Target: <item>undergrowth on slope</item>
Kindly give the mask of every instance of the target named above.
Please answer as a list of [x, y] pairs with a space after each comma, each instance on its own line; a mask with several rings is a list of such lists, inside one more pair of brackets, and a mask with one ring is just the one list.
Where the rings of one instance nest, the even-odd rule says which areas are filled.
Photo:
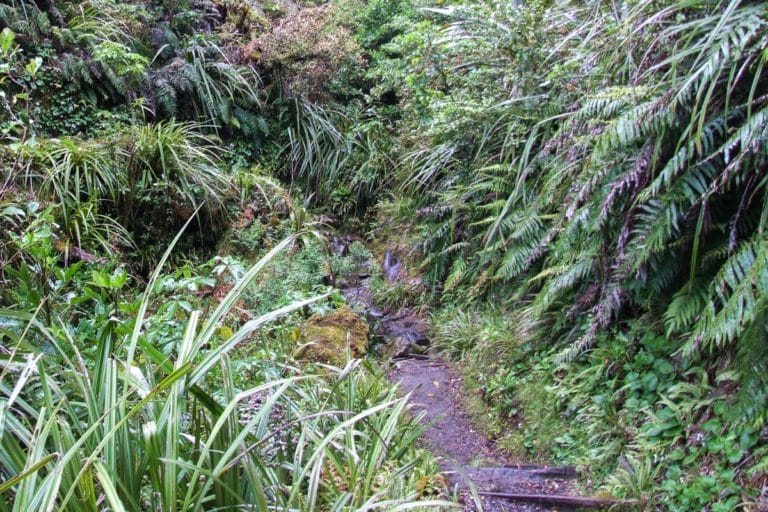
[[640, 510], [663, 506], [671, 510], [732, 510], [742, 503], [745, 488], [758, 492], [759, 472], [756, 456], [751, 453], [762, 437], [761, 427], [737, 422], [727, 391], [732, 382], [726, 372], [711, 373], [701, 361], [689, 362], [672, 357], [666, 336], [651, 333], [643, 322], [632, 322], [604, 333], [593, 351], [576, 362], [558, 362], [556, 349], [540, 351], [521, 330], [522, 319], [502, 316], [497, 309], [458, 311], [450, 307], [437, 312], [433, 320], [433, 335], [439, 350], [448, 357], [462, 361], [465, 377], [487, 406], [487, 417], [481, 419], [504, 447], [519, 456], [554, 463], [577, 465], [584, 485], [636, 500]]

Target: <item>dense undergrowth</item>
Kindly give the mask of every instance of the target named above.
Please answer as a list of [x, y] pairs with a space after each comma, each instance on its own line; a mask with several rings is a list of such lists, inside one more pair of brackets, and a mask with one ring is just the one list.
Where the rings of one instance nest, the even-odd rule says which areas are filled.
[[[17, 216], [19, 233], [10, 232], [12, 257], [5, 267], [1, 333], [3, 338], [0, 466], [3, 473], [1, 510], [206, 510], [217, 508], [324, 510], [339, 507], [364, 510], [412, 508], [412, 504], [437, 505], [429, 499], [442, 489], [430, 457], [412, 447], [421, 428], [380, 370], [341, 352], [342, 367], [299, 359], [304, 340], [296, 334], [307, 315], [325, 314], [344, 302], [324, 284], [326, 258], [317, 239], [280, 233], [291, 230], [289, 218], [265, 230], [269, 249], [215, 257], [208, 262], [179, 264], [164, 271], [168, 251], [146, 284], [137, 283], [119, 260], [65, 262], [54, 241], [58, 226], [32, 202], [23, 209], [7, 205], [2, 212]], [[253, 244], [243, 232], [232, 237], [231, 244]], [[264, 255], [252, 264], [254, 253]]]
[[[379, 162], [376, 151], [356, 145], [357, 128], [376, 120], [386, 126], [395, 165], [380, 165], [380, 219], [372, 228], [376, 237], [389, 230], [394, 242], [411, 245], [432, 301], [447, 305], [434, 317], [437, 343], [456, 358], [475, 362], [467, 368], [490, 406], [506, 429], [519, 427], [508, 443], [520, 452], [583, 464], [593, 486], [638, 499], [641, 506], [685, 510], [759, 507], [765, 482], [766, 348], [766, 142], [766, 4], [759, 2], [682, 2], [565, 3], [533, 2], [452, 2], [436, 5], [370, 2], [357, 19], [363, 25], [385, 12], [390, 39], [369, 49], [362, 121], [347, 125], [362, 110], [350, 99], [326, 101], [325, 115], [345, 143], [320, 153], [324, 160], [306, 179], [323, 170], [322, 185], [341, 192], [351, 185], [346, 159], [361, 152]], [[297, 156], [316, 160], [331, 132], [316, 126]], [[488, 313], [482, 303], [494, 304], [498, 310]]]
[[64, 510], [400, 510], [441, 508], [443, 485], [431, 456], [413, 446], [422, 428], [382, 371], [339, 346], [331, 359], [309, 359], [302, 327], [309, 318], [332, 314], [346, 303], [328, 283], [354, 266], [352, 258], [329, 256], [318, 217], [299, 204], [275, 176], [283, 152], [290, 151], [294, 114], [302, 103], [275, 80], [265, 83], [267, 41], [255, 48], [257, 34], [267, 34], [285, 12], [277, 6], [232, 2], [5, 2], [0, 5], [2, 168], [0, 200], [0, 511]]
[[0, 2], [0, 160], [0, 353], [0, 510], [203, 510], [232, 507], [338, 510], [423, 506], [439, 486], [429, 457], [411, 446], [418, 430], [376, 368], [351, 360], [344, 369], [303, 361], [302, 323], [344, 305], [331, 284], [357, 262], [328, 254], [321, 234], [334, 222], [365, 224], [378, 252], [388, 242], [409, 256], [409, 279], [390, 286], [377, 279], [376, 299], [387, 307], [432, 306], [436, 347], [463, 365], [507, 447], [521, 455], [581, 465], [587, 485], [637, 499], [640, 507], [674, 510], [729, 510], [765, 507], [767, 413], [766, 350], [768, 107], [768, 8], [764, 2], [691, 0], [614, 2], [362, 0], [319, 2], [223, 0], [49, 2]]
[[448, 355], [461, 360], [496, 419], [510, 446], [519, 453], [581, 464], [591, 485], [639, 500], [641, 507], [677, 510], [728, 510], [760, 507], [765, 480], [766, 357], [766, 165], [768, 161], [766, 122], [766, 4], [750, 2], [640, 2], [620, 3], [462, 3], [429, 10], [389, 45], [391, 86], [401, 97], [404, 115], [398, 126], [402, 149], [399, 185], [402, 195], [387, 210], [419, 242], [425, 281], [446, 306], [434, 316], [435, 338]]

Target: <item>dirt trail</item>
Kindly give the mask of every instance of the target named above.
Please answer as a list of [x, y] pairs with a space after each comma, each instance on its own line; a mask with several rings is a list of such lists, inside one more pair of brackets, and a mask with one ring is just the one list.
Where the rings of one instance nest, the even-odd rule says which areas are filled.
[[[374, 305], [370, 288], [370, 267], [375, 264], [371, 261], [358, 276], [337, 284], [351, 305], [364, 313], [375, 326], [374, 333], [394, 350], [386, 350], [393, 358], [390, 379], [400, 385], [403, 393], [409, 393], [416, 414], [423, 413], [425, 422], [431, 425], [422, 438], [424, 445], [438, 457], [447, 477], [451, 492], [457, 492], [465, 511], [484, 512], [576, 510], [572, 508], [530, 502], [533, 496], [558, 495], [576, 495], [572, 471], [544, 466], [514, 464], [497, 450], [493, 442], [487, 439], [473, 423], [464, 406], [462, 381], [457, 371], [448, 363], [434, 356], [423, 355], [429, 344], [426, 319], [412, 311], [385, 312]], [[387, 252], [382, 270], [383, 276], [390, 282], [396, 281], [401, 267], [399, 259]], [[359, 238], [348, 236], [335, 238], [331, 246], [342, 256], [351, 242]], [[489, 492], [515, 493], [525, 495], [524, 499], [514, 500], [483, 495]]]
[[[394, 363], [394, 368], [390, 375], [392, 381], [399, 382], [403, 391], [409, 393], [416, 413], [423, 412], [424, 418], [431, 426], [424, 434], [423, 441], [426, 447], [441, 459], [442, 467], [446, 472], [451, 490], [458, 489], [466, 511], [483, 510], [487, 512], [571, 510], [567, 508], [513, 501], [480, 495], [473, 497], [469, 486], [474, 485], [478, 494], [485, 492], [498, 492], [537, 495], [555, 495], [574, 494], [572, 482], [567, 478], [568, 472], [542, 466], [523, 466], [514, 464], [496, 450], [494, 443], [485, 437], [472, 422], [463, 405], [462, 393], [464, 392], [461, 379], [453, 368], [440, 359], [404, 359]], [[480, 506], [475, 503], [479, 498]]]

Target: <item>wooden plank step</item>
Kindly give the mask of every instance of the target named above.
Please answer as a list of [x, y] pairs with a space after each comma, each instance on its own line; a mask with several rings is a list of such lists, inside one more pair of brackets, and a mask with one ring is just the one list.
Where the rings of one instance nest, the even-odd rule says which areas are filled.
[[533, 494], [480, 491], [479, 495], [483, 496], [506, 499], [512, 501], [535, 503], [553, 506], [570, 506], [584, 508], [595, 508], [602, 509], [624, 504], [629, 504], [630, 502], [626, 500], [609, 499], [566, 495]]

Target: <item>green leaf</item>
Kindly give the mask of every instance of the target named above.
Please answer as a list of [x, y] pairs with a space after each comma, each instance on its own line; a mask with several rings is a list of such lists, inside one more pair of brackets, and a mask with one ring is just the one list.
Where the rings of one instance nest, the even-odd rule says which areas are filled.
[[44, 457], [39, 461], [33, 464], [23, 472], [10, 478], [6, 481], [0, 484], [0, 494], [2, 494], [31, 475], [38, 471], [50, 462], [59, 459], [59, 453], [54, 453]]
[[30, 60], [26, 66], [25, 71], [30, 75], [34, 77], [42, 65], [42, 57], [36, 57]]
[[714, 434], [718, 434], [723, 430], [723, 426], [719, 419], [713, 418], [704, 423], [701, 427], [701, 429], [707, 432]]
[[674, 373], [675, 369], [673, 365], [668, 361], [664, 359], [659, 358], [654, 361], [653, 366], [655, 371], [663, 375], [669, 375]]
[[10, 52], [13, 47], [15, 38], [15, 33], [7, 27], [0, 32], [0, 49], [4, 55], [8, 56]]
[[111, 288], [110, 276], [107, 273], [96, 270], [92, 271], [91, 283], [100, 288]]
[[652, 392], [656, 390], [659, 382], [659, 380], [655, 373], [646, 373], [642, 378], [642, 385], [646, 392]]
[[740, 436], [739, 445], [743, 451], [750, 448], [756, 444], [758, 439], [758, 436], [752, 433], [745, 431]]
[[734, 464], [738, 463], [743, 457], [744, 453], [741, 449], [736, 446], [730, 445], [732, 446], [726, 446], [725, 451], [726, 456], [730, 464]]
[[6, 216], [16, 216], [21, 217], [25, 216], [25, 211], [20, 208], [13, 206], [9, 206], [1, 210], [0, 214]]
[[706, 443], [707, 449], [710, 453], [716, 454], [714, 453], [719, 453], [724, 450], [725, 446], [725, 440], [718, 436], [710, 438]]

